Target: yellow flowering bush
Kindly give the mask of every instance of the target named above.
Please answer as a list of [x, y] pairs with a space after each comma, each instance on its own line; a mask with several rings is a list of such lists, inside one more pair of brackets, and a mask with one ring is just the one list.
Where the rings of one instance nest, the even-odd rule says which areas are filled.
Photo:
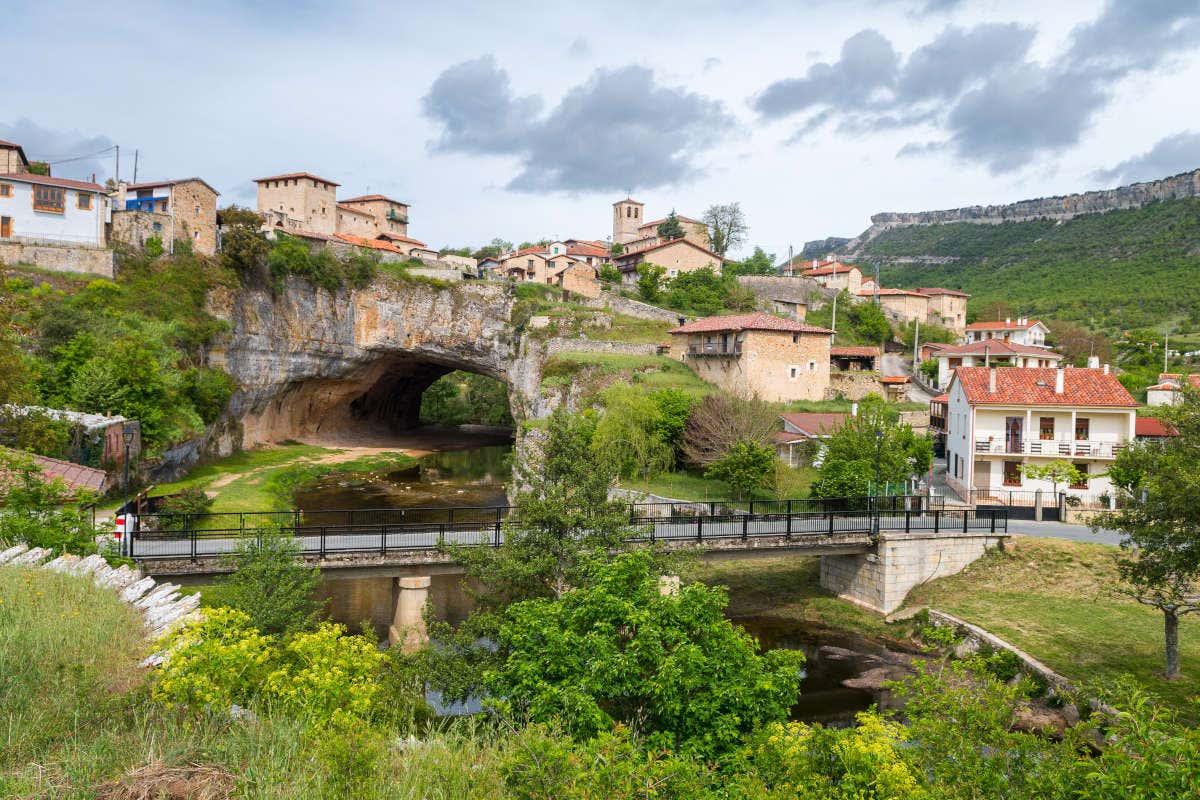
[[362, 718], [369, 714], [379, 686], [377, 679], [384, 657], [374, 643], [361, 636], [346, 636], [344, 626], [323, 622], [315, 632], [295, 634], [283, 647], [266, 679], [264, 690], [281, 707], [298, 716], [323, 724], [340, 716]]
[[832, 800], [924, 800], [930, 796], [903, 755], [902, 747], [906, 734], [904, 726], [886, 720], [874, 711], [858, 714], [858, 727], [846, 729], [829, 729], [797, 722], [769, 724], [753, 739], [744, 755], [752, 765], [767, 792], [765, 797]]
[[160, 644], [169, 651], [170, 657], [158, 670], [158, 679], [153, 690], [153, 697], [170, 707], [182, 706], [194, 710], [213, 709], [226, 710], [234, 703], [247, 704], [266, 678], [274, 655], [275, 644], [251, 625], [249, 616], [242, 612], [227, 608], [207, 610], [202, 619], [190, 621], [166, 636]]
[[369, 716], [376, 696], [379, 672], [384, 658], [373, 642], [362, 636], [347, 636], [345, 627], [326, 622], [311, 632], [299, 633], [285, 639], [261, 634], [251, 623], [249, 616], [239, 610], [219, 608], [207, 611], [202, 619], [190, 622], [166, 637], [162, 644], [171, 655], [157, 670], [158, 677], [153, 690], [154, 698], [171, 707], [185, 707], [197, 712], [207, 710], [226, 711], [233, 705], [263, 704], [315, 725], [350, 724]]

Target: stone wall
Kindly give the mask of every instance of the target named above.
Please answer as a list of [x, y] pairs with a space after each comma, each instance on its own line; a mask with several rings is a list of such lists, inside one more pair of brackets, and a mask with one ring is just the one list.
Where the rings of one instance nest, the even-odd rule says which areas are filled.
[[171, 185], [171, 196], [170, 200], [175, 219], [175, 229], [172, 236], [177, 240], [189, 240], [195, 253], [213, 255], [217, 250], [217, 224], [216, 220], [217, 202], [217, 194], [203, 183], [195, 180], [188, 180]]
[[908, 533], [892, 531], [882, 531], [875, 552], [863, 555], [825, 556], [821, 558], [820, 581], [822, 586], [842, 598], [881, 613], [891, 613], [902, 605], [909, 591], [917, 585], [939, 577], [955, 574], [980, 557], [989, 549], [1001, 546], [1007, 535], [1002, 533], [943, 531], [937, 534], [927, 531]]
[[687, 316], [679, 312], [669, 310], [624, 297], [613, 292], [603, 292], [599, 298], [574, 298], [574, 302], [591, 308], [606, 309], [616, 313], [640, 319], [668, 322], [678, 324], [680, 319], [686, 319]]
[[14, 265], [27, 264], [47, 271], [89, 274], [113, 279], [115, 272], [115, 257], [112, 249], [43, 243], [28, 243], [16, 241], [2, 241], [0, 245], [0, 264]]
[[835, 399], [860, 400], [871, 394], [885, 397], [885, 390], [878, 373], [870, 371], [835, 371], [830, 373], [829, 384], [825, 399]]
[[139, 250], [144, 249], [146, 241], [151, 238], [160, 238], [166, 247], [169, 241], [171, 226], [171, 218], [169, 214], [164, 213], [129, 210], [114, 211], [109, 235], [111, 241], [123, 243]]
[[589, 353], [614, 353], [634, 355], [659, 355], [659, 345], [582, 339], [555, 338], [547, 341], [545, 351], [547, 355], [566, 352]]
[[826, 300], [834, 296], [836, 292], [820, 285], [811, 279], [803, 277], [766, 276], [748, 275], [735, 278], [739, 284], [748, 288], [760, 299], [769, 300], [779, 299], [809, 304], [813, 309], [822, 306]]

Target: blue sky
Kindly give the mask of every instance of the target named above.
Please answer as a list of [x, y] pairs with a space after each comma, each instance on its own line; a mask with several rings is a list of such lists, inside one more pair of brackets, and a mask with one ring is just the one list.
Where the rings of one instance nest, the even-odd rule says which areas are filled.
[[655, 217], [673, 209], [697, 217], [709, 204], [739, 201], [748, 215], [751, 243], [779, 254], [810, 239], [859, 233], [872, 213], [1004, 202], [1163, 176], [1200, 166], [1200, 0], [1142, 0], [1138, 2], [969, 2], [965, 0], [863, 0], [856, 2], [521, 3], [211, 2], [201, 4], [6, 2], [7, 26], [44, 35], [13, 37], [8, 62], [30, 66], [4, 88], [0, 111], [0, 139], [20, 140], [32, 157], [83, 157], [55, 167], [60, 176], [111, 175], [112, 157], [85, 158], [120, 143], [123, 176], [131, 177], [133, 150], [139, 153], [139, 180], [200, 175], [223, 192], [223, 201], [253, 204], [253, 178], [284, 171], [309, 170], [341, 183], [344, 196], [380, 191], [412, 204], [410, 233], [434, 245], [481, 245], [496, 235], [515, 241], [546, 236], [603, 237], [610, 232], [610, 204], [630, 190]]

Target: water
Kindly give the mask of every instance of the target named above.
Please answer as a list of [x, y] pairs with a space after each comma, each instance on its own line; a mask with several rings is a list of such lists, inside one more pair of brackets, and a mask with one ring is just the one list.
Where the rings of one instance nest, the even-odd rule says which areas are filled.
[[507, 504], [505, 487], [511, 476], [511, 445], [493, 445], [474, 448], [440, 452], [420, 458], [417, 466], [392, 472], [360, 475], [334, 474], [323, 477], [297, 491], [295, 497], [296, 506], [306, 513], [334, 509], [443, 508], [454, 506], [495, 507]]
[[758, 639], [763, 650], [784, 649], [803, 651], [807, 658], [798, 701], [791, 709], [790, 719], [810, 723], [819, 723], [828, 727], [844, 727], [853, 724], [856, 714], [874, 705], [882, 709], [896, 708], [900, 704], [890, 691], [882, 688], [850, 688], [843, 685], [843, 681], [861, 678], [867, 671], [887, 669], [889, 679], [897, 679], [912, 672], [905, 664], [914, 656], [898, 647], [847, 632], [814, 627], [793, 621], [763, 615], [740, 618], [733, 620]]

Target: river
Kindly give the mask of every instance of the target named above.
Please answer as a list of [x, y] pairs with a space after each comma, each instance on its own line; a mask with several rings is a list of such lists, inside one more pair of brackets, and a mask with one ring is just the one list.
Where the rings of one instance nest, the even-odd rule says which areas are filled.
[[[309, 484], [296, 494], [297, 507], [308, 513], [334, 509], [434, 509], [452, 506], [496, 507], [507, 504], [506, 485], [511, 476], [512, 446], [504, 444], [443, 450], [420, 458], [414, 467], [383, 473], [363, 475], [332, 474]], [[897, 664], [908, 656], [889, 645], [846, 632], [812, 628], [798, 622], [761, 615], [733, 620], [757, 638], [764, 649], [784, 648], [804, 651], [807, 660], [799, 699], [791, 711], [791, 719], [834, 726], [853, 724], [854, 715], [874, 704], [886, 709], [893, 703], [890, 693], [877, 687], [849, 688], [842, 681], [861, 681], [866, 674], [878, 675], [881, 668], [897, 671]], [[367, 620], [381, 637], [386, 637], [393, 610], [391, 578], [328, 579], [320, 593], [330, 601], [330, 616], [354, 629]], [[456, 623], [469, 614], [470, 602], [455, 575], [434, 575], [430, 598], [439, 616]]]

